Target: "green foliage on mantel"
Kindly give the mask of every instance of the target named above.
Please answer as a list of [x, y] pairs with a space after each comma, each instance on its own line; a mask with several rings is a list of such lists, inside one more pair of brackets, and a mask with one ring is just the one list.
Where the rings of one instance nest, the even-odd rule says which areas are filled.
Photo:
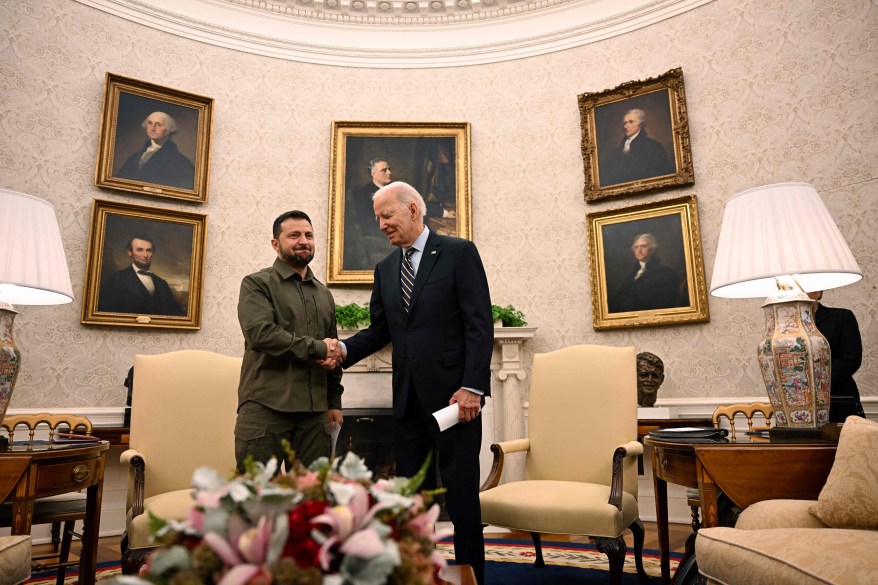
[[504, 327], [523, 327], [527, 326], [524, 313], [510, 305], [503, 307], [491, 304], [493, 321], [500, 320]]
[[371, 321], [369, 308], [369, 304], [361, 305], [357, 303], [351, 303], [344, 305], [337, 305], [335, 310], [337, 323], [338, 328], [349, 330], [354, 330], [360, 328], [360, 326], [368, 326]]

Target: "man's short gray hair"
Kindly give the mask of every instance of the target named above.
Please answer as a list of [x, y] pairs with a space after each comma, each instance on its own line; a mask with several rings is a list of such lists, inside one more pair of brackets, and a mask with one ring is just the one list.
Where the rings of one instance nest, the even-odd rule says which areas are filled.
[[645, 111], [641, 109], [637, 108], [636, 109], [632, 109], [625, 113], [626, 118], [630, 114], [635, 115], [638, 119], [641, 127], [645, 127], [647, 124], [647, 116]]
[[397, 181], [389, 184], [379, 189], [373, 196], [373, 200], [379, 196], [388, 193], [394, 195], [400, 205], [404, 208], [408, 208], [409, 204], [414, 203], [423, 218], [426, 214], [426, 206], [423, 198], [415, 188], [405, 182]]
[[147, 121], [151, 115], [160, 114], [165, 117], [165, 121], [169, 134], [177, 133], [177, 124], [174, 118], [168, 114], [160, 111], [157, 111], [152, 113], [148, 116], [144, 120], [141, 125], [145, 128], [147, 125]]
[[380, 158], [377, 158], [370, 160], [368, 164], [370, 173], [374, 170], [376, 165], [381, 162], [390, 163], [386, 160], [388, 159]]
[[637, 241], [641, 240], [645, 240], [649, 243], [650, 247], [654, 250], [658, 248], [658, 243], [656, 239], [652, 234], [648, 233], [643, 233], [635, 236], [632, 241], [632, 245], [636, 244]]

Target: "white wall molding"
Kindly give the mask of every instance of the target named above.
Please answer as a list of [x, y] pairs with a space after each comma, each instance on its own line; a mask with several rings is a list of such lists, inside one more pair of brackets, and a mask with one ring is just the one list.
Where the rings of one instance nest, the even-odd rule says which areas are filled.
[[37, 414], [48, 412], [55, 414], [73, 414], [86, 417], [92, 422], [93, 426], [123, 426], [125, 407], [80, 407], [58, 408], [9, 408], [6, 415]]
[[399, 68], [450, 67], [505, 61], [568, 49], [628, 33], [678, 15], [708, 3], [713, 0], [433, 0], [291, 0], [285, 3], [248, 0], [75, 0], [85, 5], [156, 29], [201, 42], [265, 56], [303, 62], [352, 67]]

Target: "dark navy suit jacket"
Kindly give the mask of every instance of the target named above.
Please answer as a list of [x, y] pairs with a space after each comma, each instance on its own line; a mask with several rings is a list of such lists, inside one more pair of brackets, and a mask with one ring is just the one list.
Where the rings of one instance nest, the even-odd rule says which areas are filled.
[[401, 249], [394, 250], [376, 266], [372, 296], [370, 302], [371, 326], [345, 341], [348, 354], [343, 367], [348, 367], [392, 342], [394, 416], [400, 418], [404, 415], [407, 397], [413, 384], [423, 410], [431, 413], [447, 406], [452, 395], [462, 386], [482, 391], [487, 396], [490, 392], [490, 363], [493, 345], [493, 327], [487, 278], [475, 245], [467, 240], [438, 235], [431, 231], [422, 254], [411, 297], [410, 312], [405, 311], [400, 290]]

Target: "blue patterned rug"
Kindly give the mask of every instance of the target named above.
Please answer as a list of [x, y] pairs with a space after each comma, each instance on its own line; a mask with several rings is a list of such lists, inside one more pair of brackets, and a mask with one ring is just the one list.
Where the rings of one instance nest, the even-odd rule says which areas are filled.
[[[540, 569], [533, 567], [535, 555], [532, 542], [528, 540], [494, 539], [487, 538], [486, 543], [486, 585], [582, 585], [606, 583], [608, 566], [606, 556], [595, 549], [594, 545], [578, 543], [544, 541], [542, 545], [545, 567]], [[632, 548], [627, 550], [622, 585], [642, 585], [636, 573]], [[644, 550], [643, 559], [646, 572], [653, 577], [660, 577], [660, 560], [658, 551]], [[121, 573], [118, 562], [99, 563], [97, 578], [99, 582], [109, 579]], [[55, 585], [55, 572], [51, 571], [34, 575], [26, 583], [30, 585]], [[453, 547], [449, 540], [439, 542], [438, 548], [446, 559], [453, 560]], [[77, 585], [76, 569], [70, 569], [64, 585]], [[672, 575], [682, 555], [671, 553]]]
[[[608, 558], [591, 544], [542, 541], [543, 556], [546, 566], [538, 569], [533, 566], [535, 554], [531, 540], [486, 539], [486, 566], [485, 575], [486, 585], [580, 585], [592, 583], [608, 583]], [[633, 549], [629, 548], [626, 554], [622, 585], [643, 585], [636, 573]], [[661, 577], [659, 551], [644, 550], [643, 555], [644, 568], [651, 577]], [[437, 546], [447, 560], [453, 559], [453, 547], [449, 540], [444, 540]], [[672, 575], [681, 557], [679, 553], [671, 553], [671, 569]]]

